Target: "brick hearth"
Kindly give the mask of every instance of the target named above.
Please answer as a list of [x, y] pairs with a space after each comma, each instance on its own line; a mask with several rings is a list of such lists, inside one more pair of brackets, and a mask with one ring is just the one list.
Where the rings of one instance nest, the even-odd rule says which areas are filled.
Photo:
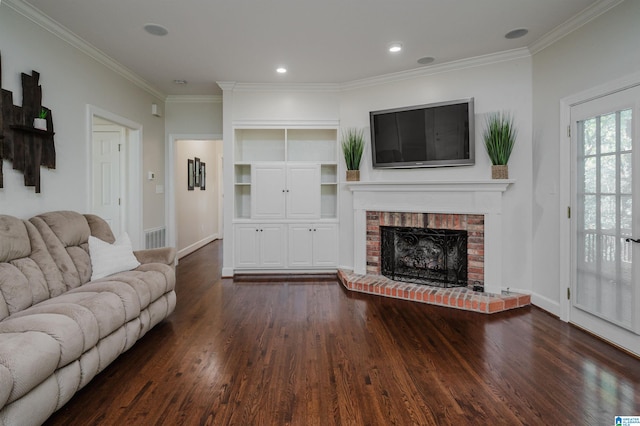
[[430, 286], [393, 281], [381, 275], [359, 275], [347, 270], [338, 270], [338, 278], [347, 290], [425, 303], [435, 305], [454, 308], [488, 314], [499, 312], [529, 305], [531, 301], [530, 295], [513, 293], [499, 295], [495, 294], [476, 292], [466, 287], [440, 288]]

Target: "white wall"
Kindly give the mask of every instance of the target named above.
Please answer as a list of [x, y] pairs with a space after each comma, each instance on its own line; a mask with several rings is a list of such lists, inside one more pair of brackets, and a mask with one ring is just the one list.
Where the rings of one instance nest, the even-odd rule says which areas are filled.
[[[222, 141], [202, 140], [178, 140], [175, 170], [175, 191], [177, 226], [177, 248], [179, 257], [186, 255], [219, 237], [220, 232], [218, 222], [219, 193], [218, 178], [218, 156], [222, 154]], [[187, 159], [193, 159], [197, 157], [206, 164], [206, 190], [201, 190], [198, 186], [192, 190], [187, 190]]]
[[222, 100], [220, 97], [206, 96], [201, 97], [181, 96], [171, 96], [167, 98], [165, 106], [165, 128], [167, 135], [176, 134], [189, 134], [193, 135], [202, 134], [211, 134], [222, 135]]
[[[361, 167], [361, 181], [403, 181], [490, 180], [490, 162], [485, 150], [481, 136], [486, 114], [497, 111], [513, 112], [519, 133], [509, 164], [509, 177], [516, 181], [505, 193], [503, 199], [503, 281], [509, 288], [530, 291], [532, 275], [531, 193], [532, 182], [531, 177], [531, 62], [529, 56], [524, 57], [492, 63], [481, 64], [401, 81], [356, 89], [342, 92], [340, 112], [341, 127], [366, 127], [367, 140], [369, 133], [369, 111], [473, 97], [475, 101], [476, 127], [475, 147], [476, 161], [475, 166], [392, 170], [372, 169], [370, 145], [366, 149]], [[349, 238], [353, 224], [353, 215], [350, 192], [343, 187], [340, 204], [341, 248], [341, 265], [349, 266], [353, 265], [353, 251], [352, 242]], [[340, 176], [344, 181], [344, 164], [341, 164]]]
[[570, 260], [561, 257], [559, 236], [561, 221], [566, 221], [566, 205], [560, 205], [560, 174], [565, 172], [570, 164], [560, 164], [560, 143], [568, 143], [566, 138], [560, 138], [560, 99], [640, 71], [640, 55], [637, 47], [640, 36], [640, 1], [625, 1], [618, 6], [545, 49], [533, 55], [533, 226], [534, 303], [560, 316], [560, 304], [570, 283], [562, 281], [560, 274], [561, 264]]
[[[164, 194], [156, 194], [156, 182], [164, 178], [164, 119], [151, 116], [151, 103], [163, 104], [162, 100], [136, 85], [21, 15], [5, 4], [0, 4], [0, 50], [2, 61], [2, 88], [13, 92], [14, 104], [20, 105], [22, 101], [20, 74], [38, 70], [43, 91], [43, 105], [51, 108], [54, 125], [57, 166], [55, 170], [41, 169], [42, 193], [36, 195], [32, 188], [24, 187], [22, 174], [12, 170], [11, 162], [3, 161], [4, 189], [0, 189], [0, 213], [26, 218], [45, 211], [64, 209], [85, 212], [89, 207], [89, 193], [88, 180], [89, 154], [87, 120], [87, 104], [92, 105], [142, 125], [143, 145], [143, 163], [140, 168], [142, 175], [133, 177], [141, 183], [143, 195], [142, 228], [151, 228], [164, 225]], [[143, 177], [147, 171], [156, 171], [156, 181], [149, 181]]]

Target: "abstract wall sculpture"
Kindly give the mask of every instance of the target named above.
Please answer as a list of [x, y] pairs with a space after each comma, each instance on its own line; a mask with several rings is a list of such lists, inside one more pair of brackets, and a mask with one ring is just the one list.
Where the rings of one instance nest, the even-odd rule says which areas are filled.
[[[42, 88], [39, 84], [40, 73], [32, 70], [32, 75], [22, 74], [23, 106], [13, 106], [13, 93], [1, 88], [0, 107], [0, 188], [3, 188], [2, 160], [6, 159], [12, 162], [13, 169], [21, 171], [24, 175], [24, 185], [35, 187], [35, 192], [40, 194], [40, 165], [55, 170], [56, 158], [52, 114], [50, 109], [42, 106]], [[46, 115], [46, 131], [34, 127], [34, 119], [42, 115]], [[0, 60], [0, 89], [1, 83], [2, 69]]]

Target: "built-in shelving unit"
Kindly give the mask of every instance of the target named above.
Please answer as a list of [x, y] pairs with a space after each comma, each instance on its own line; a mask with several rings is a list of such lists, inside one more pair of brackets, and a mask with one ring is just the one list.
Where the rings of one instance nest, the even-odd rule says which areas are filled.
[[245, 270], [276, 269], [280, 270], [321, 269], [337, 267], [338, 203], [338, 126], [321, 128], [307, 127], [258, 128], [249, 126], [234, 129], [234, 195], [234, 269]]
[[252, 185], [252, 171], [257, 163], [280, 163], [284, 165], [296, 163], [316, 164], [320, 166], [320, 209], [319, 218], [324, 219], [337, 219], [338, 182], [337, 173], [338, 167], [337, 159], [338, 152], [337, 129], [315, 129], [311, 128], [277, 129], [264, 129], [248, 128], [235, 130], [234, 153], [234, 187], [235, 219], [251, 219]]

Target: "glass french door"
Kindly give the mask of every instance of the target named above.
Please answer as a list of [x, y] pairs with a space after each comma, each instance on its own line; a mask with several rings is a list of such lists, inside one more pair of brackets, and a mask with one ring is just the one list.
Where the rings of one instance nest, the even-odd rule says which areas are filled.
[[640, 237], [640, 200], [637, 196], [640, 192], [639, 118], [640, 88], [636, 87], [586, 102], [571, 108], [573, 165], [572, 194], [572, 261], [573, 265], [570, 319], [576, 324], [632, 352], [640, 354], [640, 314], [640, 275], [639, 271], [640, 247], [634, 240]]

